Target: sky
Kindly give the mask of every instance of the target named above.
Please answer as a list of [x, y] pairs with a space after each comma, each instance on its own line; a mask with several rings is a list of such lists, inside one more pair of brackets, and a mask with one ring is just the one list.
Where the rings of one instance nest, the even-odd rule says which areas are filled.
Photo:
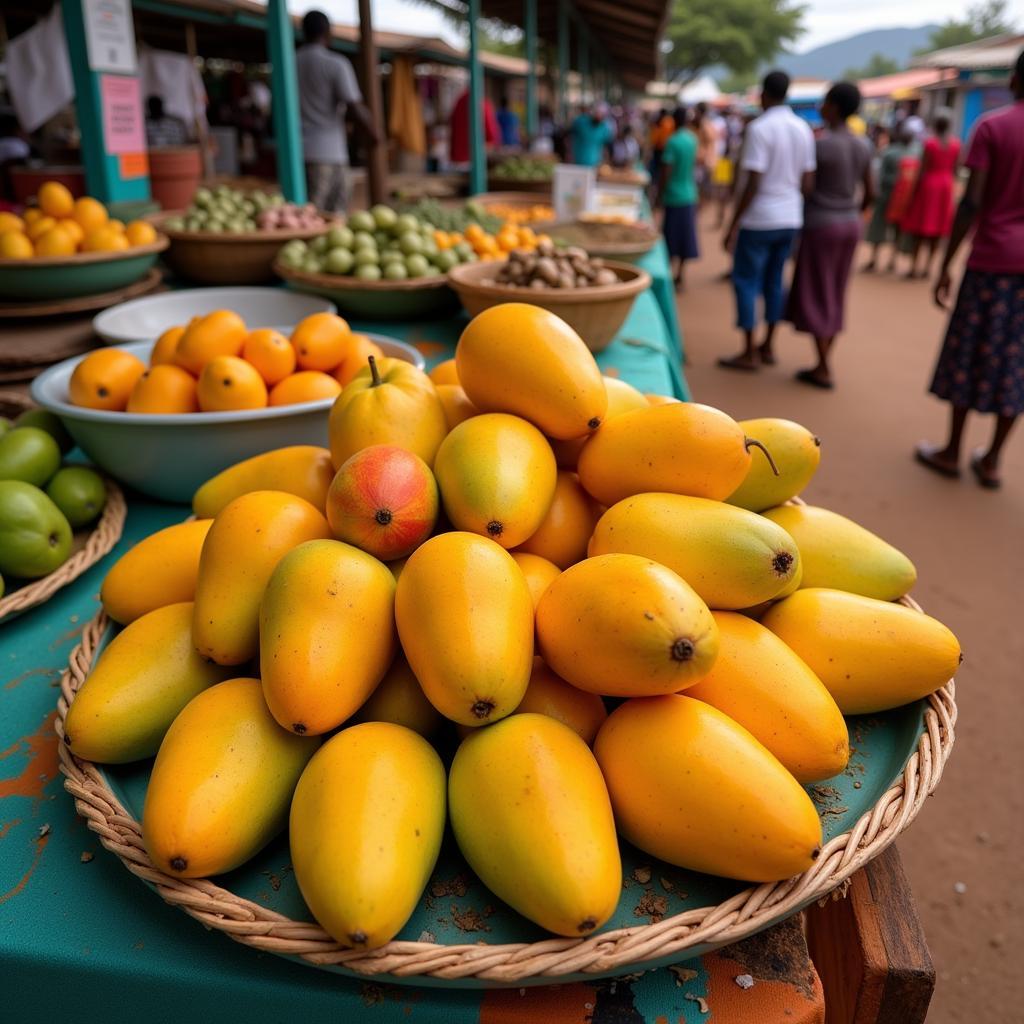
[[[807, 31], [795, 48], [799, 52], [870, 29], [910, 26], [940, 22], [950, 17], [962, 17], [969, 0], [887, 0], [806, 0], [807, 12], [804, 20]], [[438, 35], [456, 45], [459, 41], [457, 33], [447, 24], [439, 13], [410, 0], [373, 0], [372, 6], [376, 27], [427, 35]], [[357, 21], [357, 0], [289, 0], [289, 9], [301, 13], [313, 7], [323, 9], [336, 21], [353, 24]], [[1009, 11], [1024, 32], [1024, 0], [1009, 0]]]

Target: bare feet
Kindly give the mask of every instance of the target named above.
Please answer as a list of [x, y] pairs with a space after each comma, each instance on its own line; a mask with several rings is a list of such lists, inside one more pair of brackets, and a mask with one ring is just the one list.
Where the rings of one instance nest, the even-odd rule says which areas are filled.
[[927, 442], [919, 442], [915, 448], [914, 457], [917, 462], [936, 473], [949, 478], [960, 478], [960, 472], [956, 454]]
[[817, 367], [815, 368], [798, 371], [794, 378], [799, 382], [825, 390], [832, 390], [834, 385], [829, 371]]
[[717, 365], [721, 368], [750, 372], [756, 372], [759, 368], [756, 351], [745, 352], [739, 355], [727, 358], [723, 357], [717, 361]]

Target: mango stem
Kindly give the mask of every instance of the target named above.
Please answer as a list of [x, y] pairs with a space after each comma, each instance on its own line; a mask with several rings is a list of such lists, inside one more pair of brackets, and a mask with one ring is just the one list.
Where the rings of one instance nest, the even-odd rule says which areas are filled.
[[375, 357], [372, 354], [368, 356], [368, 360], [372, 378], [371, 387], [379, 386], [382, 382], [379, 371], [377, 366]]
[[765, 445], [754, 438], [744, 437], [744, 445], [748, 452], [752, 446], [756, 447], [762, 451], [769, 464], [772, 471], [775, 476], [779, 476], [780, 472], [775, 463], [769, 451]]

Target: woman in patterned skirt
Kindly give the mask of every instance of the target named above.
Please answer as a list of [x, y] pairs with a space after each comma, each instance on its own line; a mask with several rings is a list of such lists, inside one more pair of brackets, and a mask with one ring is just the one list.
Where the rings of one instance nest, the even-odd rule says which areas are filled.
[[958, 477], [962, 433], [969, 410], [996, 415], [994, 435], [987, 451], [972, 454], [970, 468], [983, 488], [1000, 487], [999, 462], [1002, 448], [1024, 406], [1024, 188], [1024, 50], [1018, 57], [1010, 86], [1016, 102], [979, 120], [973, 134], [965, 163], [970, 170], [969, 184], [958, 209], [935, 289], [935, 301], [945, 309], [951, 287], [950, 264], [973, 224], [976, 230], [972, 248], [931, 386], [932, 393], [952, 404], [949, 437], [944, 448], [921, 442], [915, 452], [918, 462], [947, 477]]

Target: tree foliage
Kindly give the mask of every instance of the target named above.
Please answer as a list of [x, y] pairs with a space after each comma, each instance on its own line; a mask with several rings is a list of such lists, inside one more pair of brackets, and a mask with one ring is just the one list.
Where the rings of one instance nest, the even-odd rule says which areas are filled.
[[849, 68], [843, 73], [842, 78], [854, 82], [864, 79], [879, 77], [896, 73], [902, 69], [899, 62], [884, 54], [875, 52], [862, 68]]
[[1007, 11], [1007, 0], [981, 0], [968, 8], [963, 19], [949, 19], [935, 30], [930, 37], [929, 45], [918, 52], [926, 52], [969, 43], [992, 36], [1015, 32], [1015, 27]]
[[750, 75], [803, 33], [802, 20], [805, 8], [792, 0], [674, 0], [666, 34], [664, 61], [667, 79], [684, 86], [713, 65], [723, 66], [735, 75]]

